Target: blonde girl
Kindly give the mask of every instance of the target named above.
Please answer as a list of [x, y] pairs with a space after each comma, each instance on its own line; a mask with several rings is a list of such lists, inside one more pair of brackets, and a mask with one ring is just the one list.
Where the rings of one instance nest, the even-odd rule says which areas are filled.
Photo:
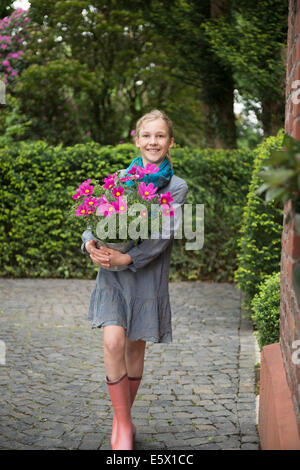
[[[89, 254], [92, 261], [100, 267], [91, 295], [88, 319], [92, 322], [92, 328], [103, 328], [104, 359], [106, 375], [106, 381], [114, 412], [111, 440], [112, 450], [133, 450], [133, 439], [135, 435], [135, 428], [131, 419], [131, 408], [143, 375], [145, 347], [147, 342], [168, 343], [172, 341], [171, 314], [168, 285], [170, 260], [173, 241], [173, 231], [168, 239], [146, 239], [124, 254], [104, 246], [100, 249], [96, 249], [94, 235], [88, 230], [83, 233], [83, 251]], [[174, 202], [180, 207], [185, 203], [188, 188], [186, 182], [174, 174], [170, 157], [170, 150], [174, 144], [174, 140], [172, 123], [166, 114], [159, 110], [153, 110], [140, 118], [136, 125], [135, 144], [140, 149], [140, 156], [132, 162], [128, 169], [137, 164], [144, 167], [149, 163], [154, 164], [159, 168], [159, 172], [153, 174], [153, 182], [158, 188], [157, 194], [170, 192]], [[112, 266], [122, 266], [126, 269], [117, 272], [105, 269]]]

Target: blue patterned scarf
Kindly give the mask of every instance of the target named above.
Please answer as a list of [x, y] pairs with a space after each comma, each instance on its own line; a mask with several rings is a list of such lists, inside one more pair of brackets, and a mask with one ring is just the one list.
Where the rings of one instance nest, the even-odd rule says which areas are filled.
[[[146, 175], [141, 179], [137, 181], [141, 182], [142, 181], [148, 184], [151, 182], [159, 189], [167, 185], [169, 182], [174, 172], [169, 161], [167, 156], [159, 166], [159, 171], [150, 175]], [[134, 166], [140, 166], [144, 169], [143, 161], [141, 157], [137, 157], [132, 161], [130, 165], [126, 170], [130, 170]], [[135, 183], [132, 181], [127, 181], [125, 185], [131, 186]]]

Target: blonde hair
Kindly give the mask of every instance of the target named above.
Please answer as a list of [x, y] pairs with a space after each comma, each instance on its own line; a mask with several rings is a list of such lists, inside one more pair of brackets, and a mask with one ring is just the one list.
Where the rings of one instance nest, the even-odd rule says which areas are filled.
[[[144, 122], [149, 120], [162, 119], [165, 121], [167, 126], [169, 135], [169, 139], [173, 138], [174, 136], [173, 128], [173, 124], [171, 120], [167, 115], [167, 114], [160, 110], [156, 109], [149, 112], [144, 115], [137, 121], [136, 126], [136, 131], [134, 135], [134, 137], [139, 137], [140, 130]], [[172, 160], [171, 162], [170, 150], [168, 150], [166, 157], [167, 157], [171, 165], [171, 167], [173, 167]]]

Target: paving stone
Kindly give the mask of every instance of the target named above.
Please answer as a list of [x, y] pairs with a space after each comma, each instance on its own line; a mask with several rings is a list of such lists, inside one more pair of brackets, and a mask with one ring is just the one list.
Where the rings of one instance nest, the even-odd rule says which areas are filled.
[[[0, 366], [1, 405], [0, 449], [91, 449], [110, 450], [110, 439], [113, 412], [105, 382], [105, 370], [103, 362], [103, 343], [101, 330], [92, 330], [86, 318], [90, 294], [95, 281], [54, 279], [0, 279], [1, 298], [0, 339], [5, 341], [7, 363]], [[173, 318], [173, 342], [167, 345], [147, 343], [144, 376], [131, 412], [137, 431], [135, 449], [147, 450], [168, 449], [206, 450], [232, 449], [258, 450], [259, 446], [256, 424], [254, 384], [255, 348], [252, 327], [241, 315], [240, 294], [232, 284], [194, 281], [169, 283]]]

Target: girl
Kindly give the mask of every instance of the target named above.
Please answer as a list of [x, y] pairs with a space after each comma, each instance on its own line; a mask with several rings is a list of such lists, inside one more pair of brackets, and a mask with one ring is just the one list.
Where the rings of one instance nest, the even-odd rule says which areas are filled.
[[[174, 232], [174, 228], [169, 239], [146, 239], [124, 254], [104, 246], [97, 250], [95, 239], [88, 229], [82, 235], [82, 250], [90, 255], [92, 261], [100, 267], [90, 299], [89, 318], [92, 322], [92, 328], [103, 327], [104, 360], [106, 375], [106, 382], [114, 411], [111, 444], [113, 450], [133, 450], [133, 438], [135, 434], [135, 428], [131, 421], [131, 408], [143, 374], [145, 346], [147, 341], [162, 343], [172, 342], [171, 321], [171, 314], [168, 287], [170, 259]], [[128, 169], [137, 163], [144, 167], [149, 163], [158, 165], [159, 171], [150, 175], [151, 180], [158, 189], [157, 194], [170, 192], [174, 202], [180, 207], [184, 204], [187, 194], [187, 183], [173, 173], [169, 151], [174, 145], [173, 129], [171, 121], [166, 114], [157, 109], [140, 118], [136, 125], [135, 142], [142, 155], [134, 160]], [[123, 271], [112, 271], [104, 269], [111, 266], [126, 266]]]

